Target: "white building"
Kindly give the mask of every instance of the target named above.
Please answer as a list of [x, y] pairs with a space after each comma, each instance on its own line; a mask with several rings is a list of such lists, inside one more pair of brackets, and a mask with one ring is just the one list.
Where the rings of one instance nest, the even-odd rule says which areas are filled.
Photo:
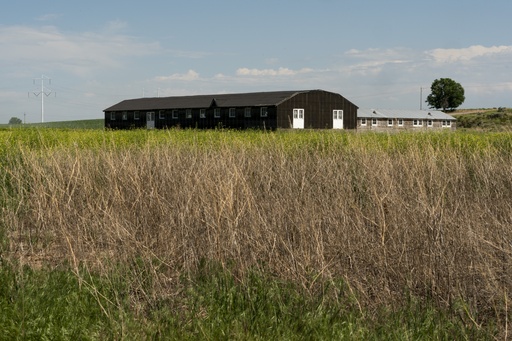
[[436, 130], [445, 129], [456, 130], [456, 119], [453, 117], [441, 111], [433, 110], [402, 110], [380, 109], [363, 109], [359, 108], [357, 115], [357, 130], [375, 130], [379, 131], [394, 130]]

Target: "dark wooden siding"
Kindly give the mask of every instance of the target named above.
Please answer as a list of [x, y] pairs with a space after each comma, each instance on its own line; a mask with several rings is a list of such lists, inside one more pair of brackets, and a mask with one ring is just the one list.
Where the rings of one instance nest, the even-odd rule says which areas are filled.
[[[358, 107], [338, 94], [321, 90], [310, 90], [308, 91], [265, 93], [256, 93], [257, 97], [251, 106], [217, 106], [217, 102], [227, 104], [226, 100], [219, 96], [220, 100], [196, 102], [193, 99], [202, 100], [204, 96], [194, 96], [185, 98], [187, 102], [182, 104], [192, 105], [192, 108], [167, 108], [157, 99], [141, 99], [125, 101], [105, 110], [105, 124], [107, 128], [119, 129], [146, 128], [146, 112], [155, 112], [155, 129], [162, 129], [176, 127], [206, 129], [218, 128], [249, 129], [265, 129], [274, 130], [278, 128], [290, 128], [293, 120], [293, 109], [299, 108], [304, 109], [305, 117], [304, 127], [318, 129], [333, 129], [333, 110], [343, 110], [343, 123], [344, 129], [356, 129]], [[269, 95], [277, 94], [279, 98], [274, 98], [274, 104], [258, 105], [257, 100], [267, 100]], [[267, 117], [261, 117], [260, 111], [264, 105], [267, 109]], [[135, 119], [134, 109], [128, 109], [139, 106], [139, 118]], [[235, 117], [229, 117], [229, 108], [235, 108]], [[245, 108], [251, 108], [251, 117], [245, 117]], [[195, 104], [202, 103], [210, 103], [208, 107], [200, 108]], [[239, 93], [238, 95], [236, 103], [246, 102]], [[206, 111], [205, 119], [200, 117], [201, 108]], [[220, 109], [220, 117], [215, 117], [214, 109]], [[153, 105], [161, 105], [159, 109], [151, 109]], [[115, 114], [115, 120], [111, 120], [111, 113]], [[187, 110], [190, 110], [191, 117], [187, 117]], [[177, 116], [173, 117], [173, 111], [177, 112]], [[254, 94], [246, 94], [250, 97]], [[231, 105], [235, 104], [232, 100]]]
[[[220, 117], [215, 117], [214, 108], [204, 108], [205, 112], [205, 118], [200, 117], [201, 109], [187, 109], [149, 110], [139, 111], [139, 118], [135, 119], [136, 116], [134, 111], [105, 111], [105, 127], [115, 129], [127, 129], [146, 128], [147, 124], [146, 116], [148, 112], [154, 112], [155, 120], [155, 129], [163, 129], [176, 127], [185, 128], [210, 129], [218, 128], [241, 129], [262, 129], [275, 130], [277, 127], [277, 109], [274, 105], [267, 108], [267, 117], [261, 117], [260, 113], [261, 107], [250, 107], [251, 112], [250, 117], [245, 117], [245, 111], [247, 107], [235, 107], [235, 117], [230, 117], [229, 112], [230, 108], [220, 108]], [[191, 117], [187, 117], [187, 110], [190, 110]], [[116, 119], [111, 121], [112, 113]], [[177, 114], [173, 116], [173, 111]]]
[[333, 129], [333, 110], [343, 110], [343, 121], [344, 129], [355, 129], [357, 121], [357, 109], [359, 108], [339, 94], [319, 90], [315, 90], [304, 93], [300, 93], [293, 97], [278, 105], [277, 126], [281, 128], [291, 128], [291, 124], [293, 120], [293, 109], [299, 108], [304, 109], [304, 127], [318, 129]]
[[[251, 107], [251, 117], [245, 117], [245, 107], [235, 107], [235, 117], [230, 117], [229, 110], [232, 108], [205, 108], [205, 117], [201, 119], [200, 114], [201, 109], [190, 109], [192, 117], [188, 118], [186, 109], [165, 110], [163, 118], [160, 118], [159, 111], [156, 111], [156, 115], [155, 128], [170, 128], [174, 127], [206, 129], [220, 128], [241, 129], [253, 128], [264, 129], [276, 129], [276, 108], [268, 107], [268, 117], [260, 117], [260, 107]], [[220, 109], [220, 117], [215, 117], [215, 109]], [[177, 112], [177, 117], [172, 115], [174, 110]]]
[[[105, 127], [115, 129], [129, 129], [146, 127], [146, 112], [139, 111], [139, 118], [135, 119], [135, 111], [122, 111], [114, 112], [116, 111], [109, 112], [105, 112]], [[116, 118], [112, 121], [112, 115]]]

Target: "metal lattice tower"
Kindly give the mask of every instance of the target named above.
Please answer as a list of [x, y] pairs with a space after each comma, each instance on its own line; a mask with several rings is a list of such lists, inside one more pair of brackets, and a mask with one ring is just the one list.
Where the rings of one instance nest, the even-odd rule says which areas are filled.
[[33, 92], [33, 93], [36, 97], [40, 95], [41, 95], [41, 123], [44, 123], [44, 96], [48, 97], [49, 96], [53, 93], [51, 89], [45, 87], [44, 83], [45, 79], [48, 81], [48, 84], [51, 84], [51, 78], [48, 77], [42, 74], [41, 78], [35, 78], [33, 81], [35, 85], [36, 80], [41, 82], [41, 88], [39, 92]]

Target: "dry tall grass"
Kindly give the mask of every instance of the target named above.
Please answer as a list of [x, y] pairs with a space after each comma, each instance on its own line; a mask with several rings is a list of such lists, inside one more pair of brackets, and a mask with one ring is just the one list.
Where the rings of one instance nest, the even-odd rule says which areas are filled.
[[[383, 304], [392, 305], [400, 301], [406, 292], [453, 308], [460, 304], [461, 318], [478, 325], [486, 317], [498, 318], [499, 324], [506, 325], [512, 282], [511, 264], [512, 220], [512, 156], [489, 145], [481, 147], [477, 153], [461, 153], [457, 148], [438, 148], [433, 144], [412, 144], [399, 150], [367, 146], [354, 135], [350, 143], [339, 144], [339, 148], [290, 148], [276, 140], [263, 144], [240, 144], [209, 149], [177, 144], [145, 145], [140, 147], [97, 149], [59, 148], [41, 152], [24, 148], [4, 168], [4, 195], [15, 200], [4, 207], [3, 217], [9, 236], [11, 257], [30, 264], [57, 265], [66, 260], [74, 267], [83, 266], [107, 274], [116, 266], [142, 262], [145, 266], [132, 268], [131, 284], [135, 301], [175, 295], [180, 289], [176, 278], [195, 271], [201, 260], [212, 260], [226, 265], [242, 280], [249, 269], [259, 268], [277, 277], [294, 281], [309, 291], [321, 290], [326, 283], [344, 279], [362, 307]], [[145, 284], [145, 271], [151, 271], [157, 280]]]

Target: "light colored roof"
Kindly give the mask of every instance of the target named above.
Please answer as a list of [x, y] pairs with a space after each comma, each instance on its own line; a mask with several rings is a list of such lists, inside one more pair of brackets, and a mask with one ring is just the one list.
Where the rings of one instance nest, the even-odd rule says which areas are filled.
[[414, 119], [422, 119], [426, 120], [430, 119], [441, 120], [456, 120], [455, 118], [441, 111], [435, 110], [407, 110], [399, 109], [395, 110], [391, 109], [358, 109], [357, 118], [380, 118], [384, 119], [389, 118]]

